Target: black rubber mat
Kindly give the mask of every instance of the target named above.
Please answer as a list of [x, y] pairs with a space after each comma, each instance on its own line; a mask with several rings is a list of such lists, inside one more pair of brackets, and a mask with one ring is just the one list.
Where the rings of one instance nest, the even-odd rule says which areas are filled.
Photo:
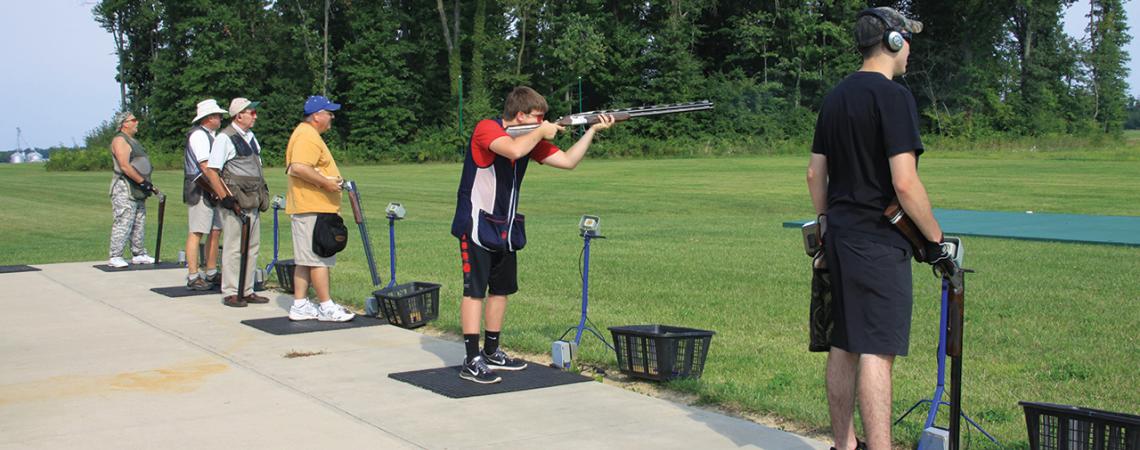
[[593, 380], [574, 372], [569, 372], [534, 363], [528, 361], [528, 367], [520, 371], [496, 371], [503, 381], [493, 384], [480, 384], [459, 378], [460, 366], [455, 366], [389, 374], [390, 378], [405, 382], [451, 398], [462, 398], [542, 388], [588, 381]]
[[207, 295], [221, 295], [221, 290], [220, 286], [216, 286], [212, 289], [203, 291], [195, 291], [187, 289], [185, 285], [180, 285], [178, 286], [156, 288], [150, 288], [151, 291], [173, 298]]
[[91, 267], [107, 272], [122, 272], [147, 270], [166, 269], [185, 268], [176, 262], [161, 262], [157, 264], [132, 264], [123, 268], [113, 268], [106, 264], [98, 264]]
[[353, 320], [346, 322], [324, 322], [316, 320], [290, 321], [287, 316], [270, 318], [243, 320], [241, 323], [274, 335], [285, 335], [314, 332], [383, 325], [389, 324], [386, 320], [369, 316], [357, 315]]
[[[194, 291], [186, 289], [185, 285], [180, 285], [178, 286], [156, 288], [150, 288], [151, 291], [173, 298], [207, 295], [221, 295], [221, 289], [220, 285], [214, 286], [214, 289], [203, 291]], [[265, 292], [264, 288], [259, 290], [255, 286], [255, 292]]]
[[25, 272], [34, 271], [40, 271], [41, 269], [33, 267], [26, 265], [13, 265], [9, 266], [0, 266], [0, 274], [7, 273]]

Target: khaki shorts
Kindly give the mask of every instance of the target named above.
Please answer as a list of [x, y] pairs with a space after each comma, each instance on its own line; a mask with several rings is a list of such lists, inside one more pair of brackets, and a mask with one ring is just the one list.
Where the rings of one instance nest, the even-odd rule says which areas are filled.
[[204, 234], [208, 233], [212, 230], [220, 230], [222, 227], [220, 216], [214, 208], [209, 207], [204, 199], [196, 204], [188, 207], [188, 226], [189, 232], [194, 233]]
[[312, 248], [313, 236], [317, 213], [308, 213], [304, 214], [295, 214], [291, 216], [291, 222], [294, 257], [295, 264], [298, 266], [317, 267], [332, 267], [336, 264], [336, 259], [335, 255], [331, 257], [322, 257], [313, 252]]

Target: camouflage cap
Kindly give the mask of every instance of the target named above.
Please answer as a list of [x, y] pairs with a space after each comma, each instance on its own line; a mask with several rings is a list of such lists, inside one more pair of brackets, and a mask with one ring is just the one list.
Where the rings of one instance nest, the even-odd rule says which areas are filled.
[[113, 116], [112, 121], [116, 129], [117, 130], [121, 129], [127, 119], [133, 116], [133, 113], [129, 111], [122, 111], [117, 113]]
[[[921, 33], [923, 26], [922, 22], [907, 18], [896, 10], [888, 7], [877, 7], [864, 10], [858, 13], [854, 28], [854, 38], [860, 48], [868, 47], [882, 41], [884, 33], [889, 29], [912, 34]], [[884, 24], [880, 17], [889, 23]]]

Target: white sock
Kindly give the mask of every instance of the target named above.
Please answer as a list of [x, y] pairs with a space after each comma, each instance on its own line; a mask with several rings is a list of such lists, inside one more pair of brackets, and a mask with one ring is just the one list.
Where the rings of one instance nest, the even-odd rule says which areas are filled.
[[331, 299], [325, 299], [327, 300], [322, 300], [319, 304], [319, 305], [322, 309], [326, 309], [330, 308], [333, 304]]
[[299, 307], [297, 308], [303, 307], [307, 302], [308, 304], [308, 300], [307, 298], [304, 298], [300, 299], [294, 299], [294, 307]]
[[218, 273], [218, 271], [215, 267], [215, 269], [211, 269], [206, 271], [206, 276], [213, 276]]
[[194, 281], [196, 279], [200, 278], [200, 274], [201, 273], [197, 272], [194, 273], [187, 276], [187, 281], [190, 282]]

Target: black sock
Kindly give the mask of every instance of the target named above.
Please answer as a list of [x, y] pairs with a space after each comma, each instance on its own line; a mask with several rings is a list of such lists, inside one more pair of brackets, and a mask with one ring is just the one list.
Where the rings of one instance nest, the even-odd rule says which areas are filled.
[[479, 334], [463, 334], [467, 360], [468, 362], [478, 355], [479, 351]]
[[499, 339], [501, 331], [485, 331], [484, 352], [487, 355], [492, 355], [498, 350], [499, 346]]

